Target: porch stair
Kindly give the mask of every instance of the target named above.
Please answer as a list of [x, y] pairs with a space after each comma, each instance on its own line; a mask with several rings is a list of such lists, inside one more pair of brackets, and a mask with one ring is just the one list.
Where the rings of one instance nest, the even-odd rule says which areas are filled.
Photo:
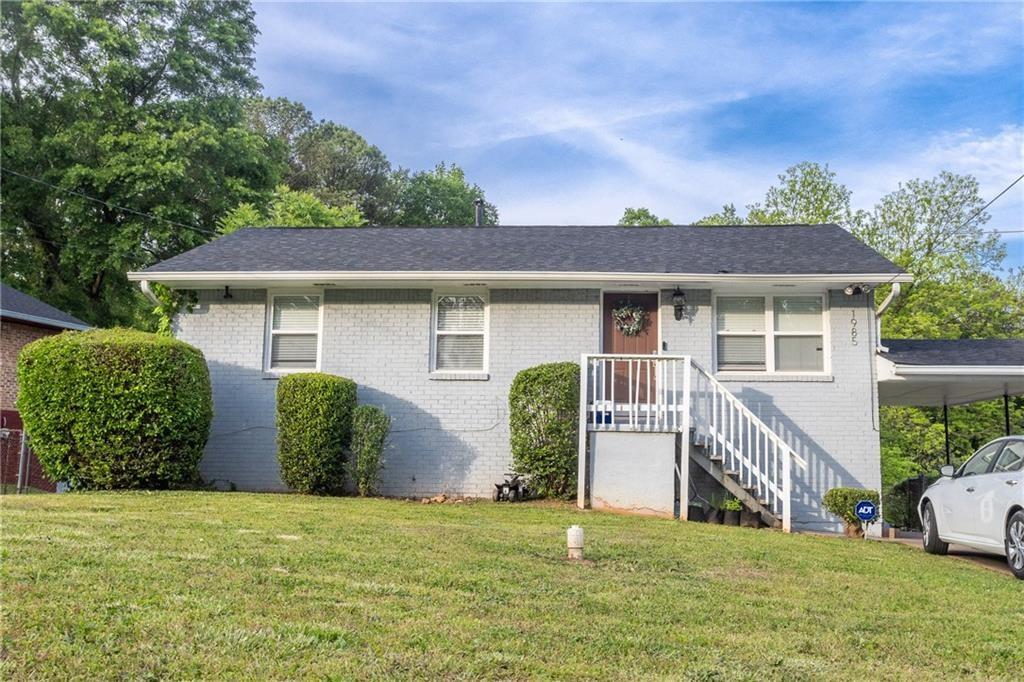
[[[586, 481], [586, 433], [607, 431], [677, 432], [677, 450], [687, 442], [688, 456], [748, 509], [759, 514], [766, 524], [791, 531], [793, 465], [806, 470], [807, 464], [780, 435], [761, 419], [736, 395], [687, 355], [601, 355], [582, 355], [580, 383], [580, 463], [579, 480]], [[585, 486], [580, 486], [578, 505], [586, 506]]]
[[771, 508], [768, 500], [758, 497], [756, 487], [743, 485], [739, 480], [740, 472], [736, 470], [726, 470], [723, 465], [723, 458], [709, 456], [707, 447], [698, 442], [694, 442], [695, 447], [691, 452], [691, 459], [695, 462], [708, 474], [726, 490], [735, 497], [750, 511], [759, 514], [763, 522], [771, 528], [782, 528], [782, 518], [774, 513]]

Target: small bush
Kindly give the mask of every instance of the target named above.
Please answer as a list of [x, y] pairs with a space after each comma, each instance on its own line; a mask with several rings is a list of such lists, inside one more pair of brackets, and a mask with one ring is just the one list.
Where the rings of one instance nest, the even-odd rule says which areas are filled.
[[351, 439], [352, 417], [356, 404], [356, 383], [348, 379], [323, 373], [296, 373], [280, 377], [276, 397], [277, 401], [278, 457], [282, 479], [293, 490], [303, 493], [326, 494], [340, 491], [344, 483], [345, 465], [345, 450]]
[[541, 365], [520, 371], [512, 383], [509, 396], [510, 416], [510, 438], [514, 470], [529, 477], [531, 489], [541, 496], [567, 496], [575, 492], [577, 480], [579, 385], [579, 365], [571, 362]]
[[855, 512], [855, 506], [858, 501], [865, 500], [871, 500], [877, 507], [879, 503], [879, 493], [874, 490], [854, 488], [833, 488], [826, 492], [823, 498], [824, 507], [833, 514], [843, 519], [848, 531], [852, 530], [861, 531], [861, 522]]
[[353, 433], [351, 450], [353, 458], [352, 472], [359, 494], [363, 496], [373, 495], [376, 491], [382, 466], [382, 456], [391, 425], [391, 419], [382, 409], [371, 405], [360, 405], [354, 410], [352, 429]]
[[124, 329], [66, 332], [25, 345], [18, 362], [19, 395], [18, 406], [33, 447], [49, 479], [67, 481], [75, 488], [161, 488], [198, 482], [197, 466], [207, 439], [212, 416], [210, 377], [201, 351], [173, 338]]

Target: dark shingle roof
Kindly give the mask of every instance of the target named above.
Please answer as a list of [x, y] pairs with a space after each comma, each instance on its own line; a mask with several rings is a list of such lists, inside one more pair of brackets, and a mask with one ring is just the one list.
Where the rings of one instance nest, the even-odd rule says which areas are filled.
[[1024, 339], [946, 339], [940, 340], [918, 339], [891, 339], [882, 341], [882, 345], [890, 350], [882, 355], [897, 364], [906, 365], [932, 365], [947, 366], [951, 365], [998, 366], [1024, 366]]
[[82, 329], [89, 327], [86, 323], [56, 308], [5, 284], [0, 284], [0, 317], [32, 322], [37, 324], [59, 328]]
[[569, 272], [786, 275], [799, 274], [899, 274], [902, 270], [837, 225], [789, 225], [785, 226], [670, 227], [642, 228], [612, 226], [462, 227], [373, 227], [354, 229], [299, 228], [246, 228], [146, 269], [149, 274], [177, 272], [417, 272]]

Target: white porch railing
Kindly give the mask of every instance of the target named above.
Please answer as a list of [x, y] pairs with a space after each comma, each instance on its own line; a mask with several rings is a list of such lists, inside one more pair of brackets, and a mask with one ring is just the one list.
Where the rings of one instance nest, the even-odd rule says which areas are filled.
[[[782, 520], [784, 531], [791, 528], [792, 464], [805, 468], [806, 462], [730, 391], [687, 355], [627, 355], [595, 354], [581, 356], [579, 439], [580, 482], [585, 481], [585, 458], [588, 431], [613, 431], [680, 432], [705, 448], [709, 457], [720, 464], [724, 471]], [[578, 503], [585, 506], [585, 486], [580, 484]]]

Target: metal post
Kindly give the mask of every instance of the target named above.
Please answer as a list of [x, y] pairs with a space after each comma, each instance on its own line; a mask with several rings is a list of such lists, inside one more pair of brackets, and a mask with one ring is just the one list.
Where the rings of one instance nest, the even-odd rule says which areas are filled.
[[945, 454], [946, 464], [951, 464], [950, 442], [949, 431], [948, 407], [944, 401], [943, 410], [944, 431], [945, 437]]
[[1004, 413], [1005, 433], [1006, 437], [1011, 435], [1010, 426], [1010, 421], [1009, 400], [1008, 393], [1004, 392]]

